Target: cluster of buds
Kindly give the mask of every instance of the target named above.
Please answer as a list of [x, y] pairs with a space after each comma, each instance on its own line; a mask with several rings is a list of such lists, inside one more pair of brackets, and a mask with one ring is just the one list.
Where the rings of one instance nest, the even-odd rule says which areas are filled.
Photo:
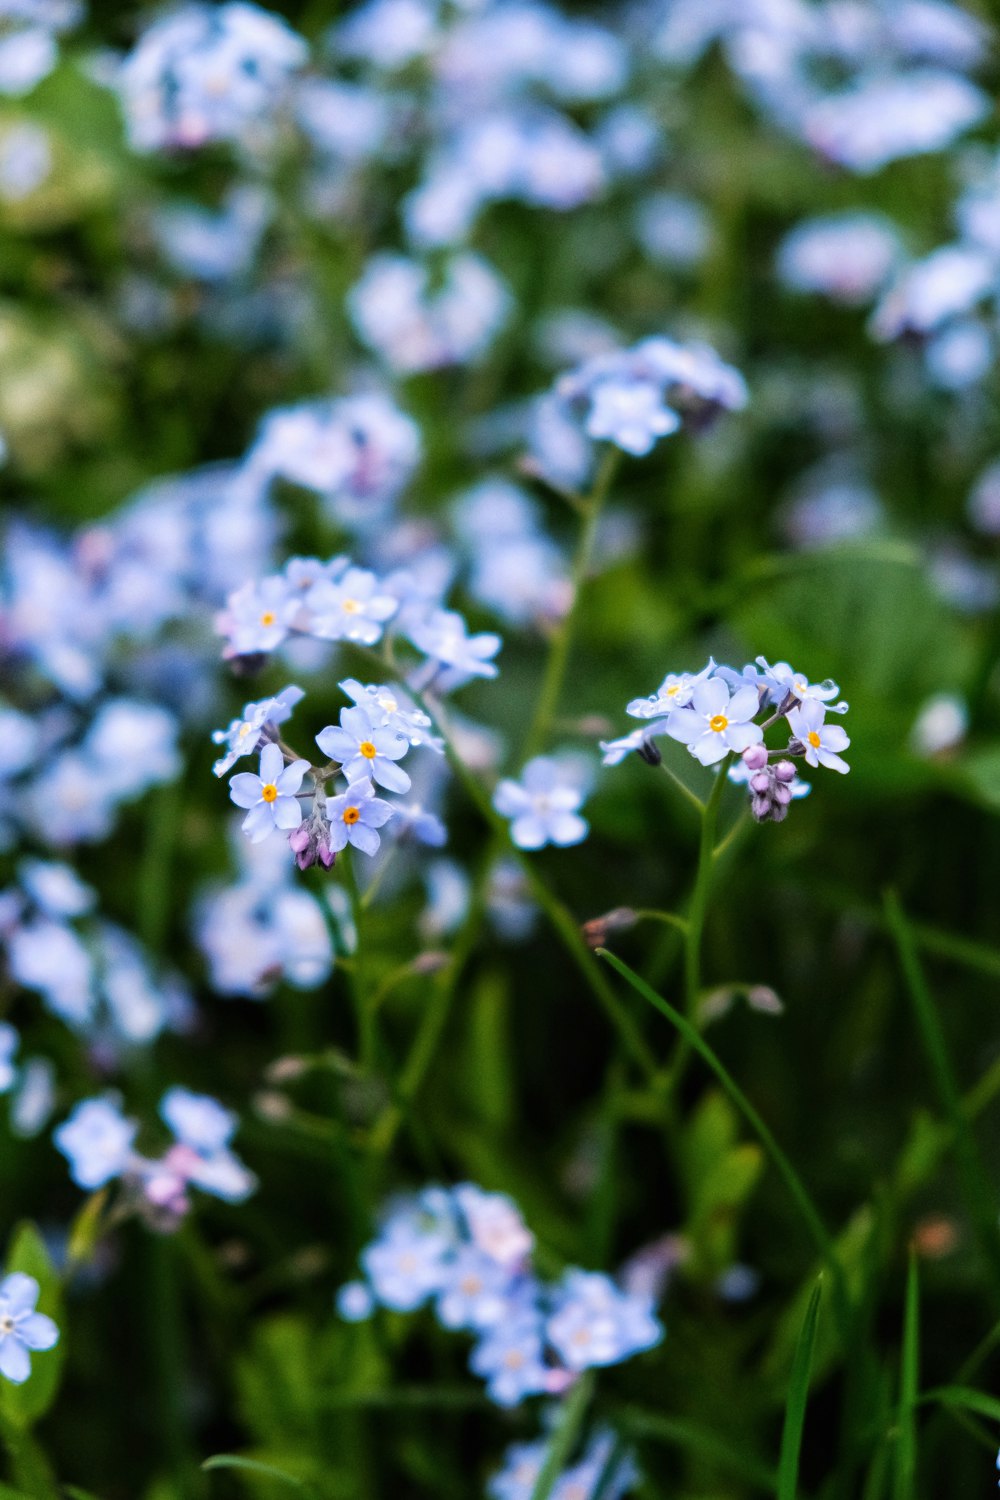
[[742, 756], [742, 761], [749, 774], [750, 806], [753, 817], [759, 822], [771, 821], [780, 822], [787, 817], [788, 809], [794, 794], [793, 784], [796, 780], [796, 768], [790, 760], [783, 759], [775, 763], [769, 763], [768, 752], [762, 743], [750, 747]]

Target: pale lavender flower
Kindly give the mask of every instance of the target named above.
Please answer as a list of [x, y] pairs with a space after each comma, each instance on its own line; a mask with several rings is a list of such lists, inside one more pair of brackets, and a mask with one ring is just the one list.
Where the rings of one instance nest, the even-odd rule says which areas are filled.
[[272, 575], [260, 581], [247, 583], [229, 596], [225, 609], [219, 617], [217, 627], [227, 638], [226, 657], [272, 651], [287, 638], [300, 607], [301, 600], [291, 593], [285, 579]]
[[407, 739], [411, 746], [425, 745], [443, 754], [443, 744], [439, 737], [425, 733], [433, 726], [430, 717], [416, 706], [405, 690], [395, 686], [369, 684], [365, 685], [354, 679], [346, 679], [338, 685], [360, 708], [364, 709], [376, 727], [390, 730]]
[[24, 1273], [14, 1272], [0, 1281], [0, 1374], [15, 1384], [21, 1384], [29, 1378], [31, 1371], [30, 1352], [53, 1349], [59, 1338], [59, 1330], [51, 1318], [35, 1310], [40, 1290], [38, 1282]]
[[396, 764], [409, 750], [409, 741], [393, 729], [376, 727], [364, 707], [341, 710], [340, 727], [326, 726], [316, 737], [317, 744], [330, 759], [339, 763], [344, 776], [351, 782], [370, 777], [379, 785], [391, 791], [403, 794], [411, 788], [410, 776]]
[[285, 766], [283, 753], [275, 743], [268, 743], [261, 752], [259, 776], [251, 773], [239, 773], [230, 781], [230, 797], [237, 806], [249, 810], [242, 824], [243, 830], [255, 844], [277, 829], [288, 831], [297, 828], [302, 820], [302, 811], [296, 796], [309, 766], [308, 761], [300, 760]]
[[295, 705], [306, 695], [297, 686], [290, 686], [274, 697], [245, 704], [241, 718], [233, 720], [227, 729], [212, 732], [214, 743], [227, 745], [226, 753], [213, 764], [213, 772], [218, 777], [224, 775], [240, 757], [254, 752], [259, 747], [266, 724], [278, 726], [289, 718]]
[[434, 610], [425, 620], [413, 623], [408, 632], [412, 643], [429, 658], [463, 675], [490, 677], [498, 676], [498, 669], [492, 660], [502, 644], [500, 636], [492, 633], [469, 634], [465, 620], [456, 611]]
[[372, 780], [364, 779], [352, 783], [345, 794], [333, 797], [328, 802], [328, 814], [330, 822], [330, 846], [337, 854], [349, 844], [369, 855], [374, 855], [380, 846], [380, 838], [376, 830], [385, 824], [395, 811], [391, 805], [376, 797]]
[[691, 706], [676, 710], [669, 718], [666, 732], [673, 738], [687, 745], [690, 752], [702, 765], [709, 766], [721, 761], [731, 752], [741, 752], [764, 738], [760, 727], [752, 721], [759, 709], [759, 699], [756, 690], [749, 686], [738, 689], [732, 696], [726, 683], [716, 676], [698, 684], [693, 691]]
[[511, 839], [520, 848], [530, 850], [539, 849], [550, 843], [562, 847], [574, 845], [585, 839], [590, 828], [578, 811], [585, 798], [576, 779], [558, 760], [548, 757], [536, 757], [525, 766], [520, 782], [509, 779], [501, 780], [494, 791], [493, 804], [498, 813], [512, 820]]
[[311, 616], [310, 633], [324, 640], [347, 640], [366, 645], [375, 644], [382, 636], [384, 623], [398, 611], [398, 601], [386, 592], [374, 573], [351, 566], [336, 582], [326, 579], [320, 580], [307, 592], [306, 603]]
[[663, 1327], [653, 1313], [651, 1300], [641, 1295], [623, 1292], [603, 1273], [570, 1270], [565, 1275], [558, 1291], [556, 1307], [546, 1323], [546, 1337], [566, 1367], [574, 1371], [619, 1363], [636, 1353], [654, 1346], [663, 1338]]
[[801, 707], [791, 710], [787, 716], [789, 725], [793, 735], [803, 746], [807, 763], [813, 767], [820, 766], [845, 774], [851, 769], [838, 753], [850, 746], [850, 739], [840, 725], [825, 725], [826, 707], [813, 698], [804, 702]]
[[711, 658], [708, 663], [699, 673], [667, 674], [656, 693], [647, 698], [634, 699], [627, 705], [626, 712], [631, 716], [647, 720], [661, 717], [689, 704], [696, 686], [710, 677], [716, 670], [715, 660]]
[[661, 388], [647, 381], [607, 379], [598, 383], [591, 393], [591, 407], [584, 427], [590, 438], [607, 440], [634, 456], [644, 456], [650, 452], [659, 438], [671, 434], [680, 427], [680, 419], [676, 412], [664, 405]]
[[473, 1350], [469, 1360], [471, 1370], [487, 1382], [487, 1396], [502, 1407], [514, 1407], [526, 1396], [547, 1392], [552, 1371], [545, 1361], [542, 1317], [536, 1309], [529, 1308], [519, 1311], [512, 1308], [505, 1319], [487, 1329]]
[[71, 1176], [79, 1187], [89, 1190], [99, 1188], [123, 1172], [132, 1159], [132, 1146], [138, 1128], [135, 1122], [124, 1117], [118, 1105], [106, 1099], [96, 1098], [77, 1104], [68, 1119], [54, 1132], [53, 1138], [58, 1150], [69, 1160]]

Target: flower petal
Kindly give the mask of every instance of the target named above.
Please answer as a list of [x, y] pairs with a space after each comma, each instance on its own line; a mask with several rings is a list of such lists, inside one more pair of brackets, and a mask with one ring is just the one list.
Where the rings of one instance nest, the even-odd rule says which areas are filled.
[[41, 1313], [32, 1313], [17, 1322], [16, 1334], [30, 1349], [43, 1351], [54, 1347], [59, 1338], [59, 1329], [51, 1318]]
[[271, 806], [261, 800], [249, 812], [243, 822], [242, 827], [243, 832], [255, 843], [260, 842], [273, 831], [275, 824]]
[[230, 798], [237, 806], [245, 809], [250, 808], [261, 801], [261, 792], [263, 783], [259, 777], [252, 773], [245, 772], [235, 775], [230, 782]]
[[377, 832], [365, 823], [360, 822], [351, 826], [348, 832], [349, 842], [367, 855], [372, 856], [377, 852], [380, 846], [380, 838]]
[[14, 1336], [8, 1334], [0, 1339], [0, 1373], [15, 1384], [21, 1384], [29, 1378], [31, 1371], [31, 1364], [27, 1347]]
[[400, 793], [408, 791], [411, 785], [411, 779], [405, 771], [392, 762], [379, 757], [373, 764], [372, 769], [375, 781], [380, 785], [388, 790]]
[[295, 797], [280, 795], [272, 805], [273, 823], [278, 829], [290, 830], [298, 827], [302, 820], [302, 809]]
[[270, 742], [264, 746], [261, 753], [260, 766], [260, 778], [266, 783], [275, 783], [281, 774], [284, 764], [284, 756], [276, 743]]

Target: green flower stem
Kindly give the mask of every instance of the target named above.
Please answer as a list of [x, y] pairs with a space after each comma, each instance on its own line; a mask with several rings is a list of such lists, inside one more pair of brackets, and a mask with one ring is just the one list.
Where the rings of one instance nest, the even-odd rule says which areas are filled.
[[668, 764], [666, 760], [660, 760], [660, 768], [667, 776], [689, 804], [695, 808], [700, 817], [704, 815], [705, 805], [702, 801]]
[[551, 1493], [576, 1444], [593, 1395], [595, 1380], [594, 1371], [589, 1371], [579, 1377], [563, 1404], [545, 1458], [529, 1500], [547, 1500]]
[[364, 910], [352, 856], [342, 860], [346, 871], [346, 883], [351, 905], [352, 920], [355, 931], [355, 965], [349, 976], [358, 1032], [359, 1064], [363, 1072], [370, 1072], [376, 1063], [377, 1041], [374, 1008], [369, 1001], [366, 958], [363, 932]]
[[686, 1012], [689, 1018], [695, 1017], [701, 982], [701, 946], [715, 856], [715, 843], [719, 804], [726, 785], [726, 775], [732, 756], [728, 755], [720, 764], [712, 790], [702, 812], [697, 871], [688, 912], [684, 946], [684, 967]]
[[602, 459], [590, 494], [581, 502], [580, 509], [583, 521], [571, 571], [571, 598], [569, 608], [554, 633], [534, 713], [526, 738], [523, 754], [525, 762], [537, 754], [544, 744], [557, 711], [568, 666], [578, 617], [581, 594], [590, 568], [599, 520], [618, 466], [620, 455], [616, 448], [609, 446]]

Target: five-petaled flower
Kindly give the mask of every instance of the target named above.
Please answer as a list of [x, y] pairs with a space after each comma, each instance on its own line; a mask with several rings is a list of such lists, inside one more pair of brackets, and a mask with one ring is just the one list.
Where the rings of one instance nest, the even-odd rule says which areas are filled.
[[31, 1372], [30, 1352], [50, 1350], [59, 1340], [59, 1331], [52, 1318], [35, 1310], [40, 1289], [37, 1281], [26, 1273], [14, 1272], [0, 1281], [0, 1373], [13, 1383], [20, 1384], [27, 1380]]
[[760, 706], [757, 691], [750, 686], [737, 689], [732, 695], [726, 683], [716, 676], [697, 683], [693, 691], [691, 705], [672, 712], [668, 721], [667, 732], [671, 737], [687, 745], [690, 752], [702, 765], [709, 766], [722, 760], [731, 752], [741, 752], [764, 738], [761, 727], [752, 721]]
[[310, 764], [304, 760], [297, 760], [285, 766], [283, 753], [276, 743], [268, 743], [261, 752], [259, 776], [251, 773], [239, 773], [230, 782], [230, 797], [237, 806], [249, 810], [241, 827], [253, 843], [260, 842], [276, 828], [288, 831], [297, 828], [302, 819], [302, 812], [296, 796]]
[[316, 737], [319, 746], [327, 756], [341, 764], [341, 768], [349, 783], [369, 777], [381, 786], [398, 793], [405, 793], [411, 786], [410, 776], [395, 763], [405, 755], [410, 747], [409, 741], [392, 728], [374, 726], [370, 714], [361, 706], [341, 711], [340, 726], [327, 726]]
[[346, 793], [329, 799], [327, 808], [330, 824], [330, 847], [338, 854], [348, 843], [369, 855], [374, 855], [380, 846], [380, 836], [375, 830], [384, 825], [395, 811], [390, 804], [376, 797], [372, 780], [365, 778], [350, 785]]
[[799, 708], [792, 709], [787, 716], [791, 732], [802, 745], [807, 763], [814, 767], [821, 766], [845, 774], [851, 769], [838, 752], [848, 748], [850, 740], [842, 726], [825, 724], [826, 707], [816, 699], [806, 699]]

